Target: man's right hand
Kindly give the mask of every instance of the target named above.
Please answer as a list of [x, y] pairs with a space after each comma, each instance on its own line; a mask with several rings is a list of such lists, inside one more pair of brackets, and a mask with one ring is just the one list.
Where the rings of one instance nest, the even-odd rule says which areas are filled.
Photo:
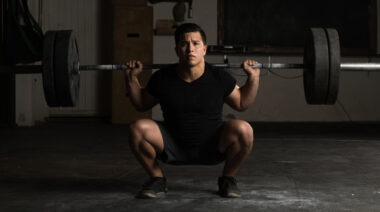
[[131, 60], [125, 63], [128, 67], [125, 71], [125, 74], [127, 97], [128, 95], [132, 103], [138, 111], [145, 111], [151, 108], [158, 103], [158, 100], [149, 94], [145, 89], [141, 87], [137, 76], [142, 72], [143, 68], [143, 66], [141, 62], [136, 60]]
[[128, 67], [125, 71], [125, 75], [130, 79], [131, 79], [138, 76], [142, 71], [143, 70], [143, 66], [141, 62], [139, 61], [133, 60], [129, 60], [131, 61], [126, 62], [126, 64], [125, 65], [129, 66]]

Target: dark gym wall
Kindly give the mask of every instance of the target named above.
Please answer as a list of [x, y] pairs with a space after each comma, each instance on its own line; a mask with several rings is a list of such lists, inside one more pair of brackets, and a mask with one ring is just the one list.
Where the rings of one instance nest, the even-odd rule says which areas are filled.
[[304, 39], [305, 29], [312, 27], [328, 27], [335, 28], [339, 31], [342, 48], [347, 49], [342, 52], [345, 54], [358, 55], [368, 55], [368, 53], [375, 53], [376, 47], [375, 37], [371, 37], [376, 30], [376, 1], [370, 0], [321, 0], [315, 1], [293, 0], [243, 0], [239, 1], [229, 0], [218, 0], [224, 9], [224, 13], [220, 14], [223, 20], [219, 25], [219, 37], [223, 38], [219, 41], [226, 45], [238, 44], [259, 47], [271, 47], [275, 53], [276, 48], [291, 47], [303, 48], [304, 44]]
[[[0, 126], [12, 125], [14, 124], [15, 108], [15, 76], [11, 74], [0, 74], [0, 95], [1, 99], [0, 104]], [[4, 44], [4, 38], [5, 32], [4, 27], [5, 17], [4, 10], [6, 2], [1, 0], [0, 7], [0, 60], [0, 64], [3, 65], [5, 64], [3, 48]]]

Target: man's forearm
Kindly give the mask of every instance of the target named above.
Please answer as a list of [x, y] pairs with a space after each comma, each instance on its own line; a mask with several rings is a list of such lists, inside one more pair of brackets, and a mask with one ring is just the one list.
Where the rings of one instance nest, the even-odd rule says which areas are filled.
[[126, 83], [127, 95], [129, 95], [130, 100], [137, 110], [142, 110], [143, 101], [142, 94], [142, 89], [140, 85], [139, 81], [137, 77], [126, 77]]
[[248, 108], [254, 101], [256, 97], [258, 89], [259, 83], [259, 77], [248, 76], [248, 77], [245, 83], [240, 89], [241, 93], [241, 96], [240, 101], [241, 99], [240, 105], [242, 110], [244, 110]]

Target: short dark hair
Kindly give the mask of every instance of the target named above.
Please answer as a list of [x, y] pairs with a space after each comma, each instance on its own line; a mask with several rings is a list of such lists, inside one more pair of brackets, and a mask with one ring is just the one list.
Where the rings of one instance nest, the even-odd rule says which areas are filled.
[[175, 32], [175, 44], [177, 45], [182, 35], [186, 34], [184, 33], [195, 32], [199, 32], [201, 35], [204, 46], [205, 45], [207, 44], [206, 35], [202, 28], [198, 25], [194, 23], [184, 23], [177, 28]]

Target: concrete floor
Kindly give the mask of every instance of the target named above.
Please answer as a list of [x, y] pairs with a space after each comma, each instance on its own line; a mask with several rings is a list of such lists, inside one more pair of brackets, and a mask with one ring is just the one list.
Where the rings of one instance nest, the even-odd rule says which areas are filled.
[[223, 164], [216, 166], [175, 166], [163, 165], [163, 169], [168, 179], [169, 192], [166, 197], [154, 200], [135, 200], [134, 195], [147, 178], [128, 149], [126, 138], [126, 126], [113, 125], [98, 119], [52, 119], [46, 124], [30, 128], [0, 128], [0, 211], [225, 211], [380, 211], [380, 123], [333, 124], [311, 123], [292, 124], [288, 123], [279, 124], [263, 123], [253, 124], [256, 136], [254, 150], [238, 173], [237, 177], [243, 196], [238, 199], [224, 199], [215, 194], [217, 188], [216, 181], [221, 171]]

